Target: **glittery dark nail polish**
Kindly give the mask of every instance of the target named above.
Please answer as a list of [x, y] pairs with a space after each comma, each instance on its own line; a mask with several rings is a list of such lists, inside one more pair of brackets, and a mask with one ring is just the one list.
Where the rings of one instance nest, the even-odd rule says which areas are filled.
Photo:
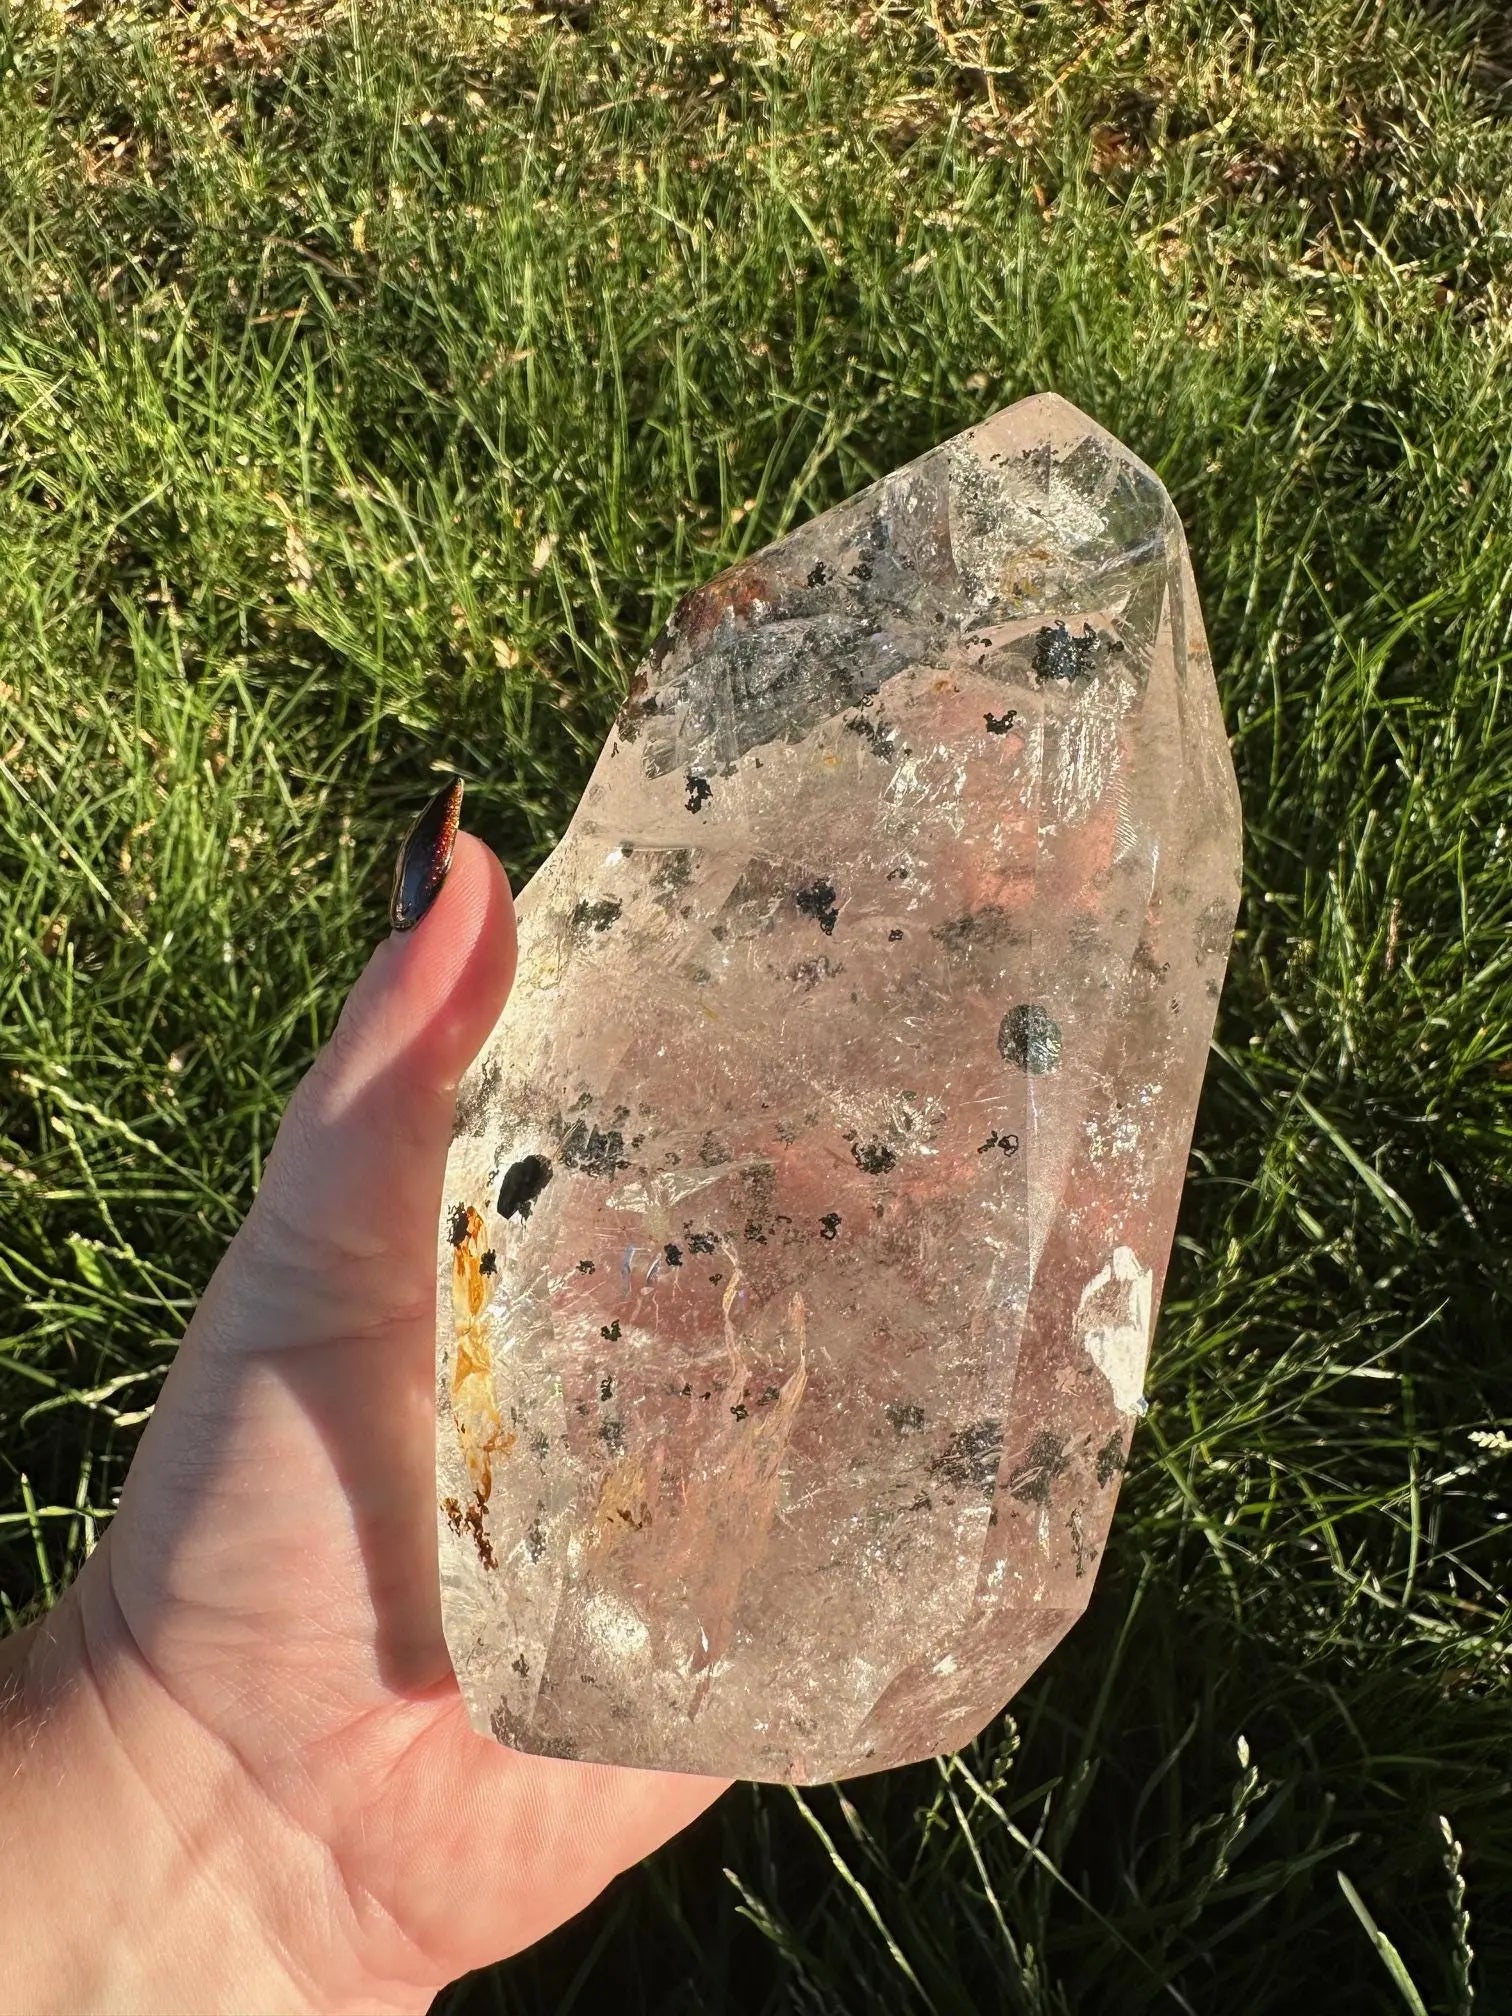
[[458, 827], [464, 786], [462, 780], [455, 777], [428, 802], [407, 832], [397, 857], [389, 913], [393, 931], [408, 931], [421, 921], [438, 895], [450, 866]]

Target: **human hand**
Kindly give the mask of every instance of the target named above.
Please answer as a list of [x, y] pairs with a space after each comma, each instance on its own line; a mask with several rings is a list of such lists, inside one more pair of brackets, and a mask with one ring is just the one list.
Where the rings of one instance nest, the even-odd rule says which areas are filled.
[[437, 1573], [434, 1492], [435, 1240], [456, 1083], [495, 1021], [514, 977], [514, 912], [505, 874], [485, 846], [460, 835], [445, 884], [419, 927], [382, 942], [347, 1000], [334, 1034], [291, 1099], [253, 1207], [211, 1281], [168, 1375], [107, 1534], [50, 1618], [4, 1648], [0, 1676], [0, 1852], [27, 1876], [0, 1909], [0, 1949], [20, 1953], [27, 2010], [419, 2011], [449, 1979], [527, 1945], [579, 1910], [616, 1874], [686, 1824], [723, 1789], [723, 1781], [573, 1763], [511, 1752], [471, 1732], [443, 1642]]

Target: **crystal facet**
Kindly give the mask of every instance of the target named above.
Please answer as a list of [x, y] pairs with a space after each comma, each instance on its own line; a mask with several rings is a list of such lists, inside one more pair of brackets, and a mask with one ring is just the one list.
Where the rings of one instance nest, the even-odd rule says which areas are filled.
[[651, 651], [565, 837], [521, 897], [519, 975], [505, 1014], [461, 1088], [439, 1243], [438, 1492], [443, 1612], [450, 1653], [475, 1727], [530, 1752], [663, 1768], [812, 1783], [958, 1747], [1014, 1694], [1085, 1607], [1128, 1452], [1238, 896], [1239, 806], [1184, 537], [1157, 477], [1064, 400], [1041, 395], [958, 436], [686, 597]]

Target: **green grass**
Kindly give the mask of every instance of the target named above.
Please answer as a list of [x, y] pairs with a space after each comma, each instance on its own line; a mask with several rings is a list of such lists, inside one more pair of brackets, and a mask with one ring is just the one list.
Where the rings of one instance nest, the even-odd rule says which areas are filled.
[[514, 6], [17, 4], [0, 21], [0, 1580], [11, 1620], [58, 1590], [101, 1528], [187, 1313], [251, 1195], [281, 1107], [379, 932], [394, 836], [441, 769], [469, 777], [469, 819], [521, 877], [560, 834], [640, 652], [678, 593], [926, 446], [1036, 387], [1059, 389], [1161, 471], [1190, 533], [1247, 812], [1247, 888], [1135, 1458], [1089, 1616], [997, 1726], [962, 1758], [834, 1791], [745, 1790], [540, 1950], [441, 1998], [446, 2011], [1271, 2012], [1512, 2009], [1508, 1490], [1512, 1434], [1512, 716], [1512, 48], [1495, 7], [1354, 0], [1023, 0], [1019, 6]]

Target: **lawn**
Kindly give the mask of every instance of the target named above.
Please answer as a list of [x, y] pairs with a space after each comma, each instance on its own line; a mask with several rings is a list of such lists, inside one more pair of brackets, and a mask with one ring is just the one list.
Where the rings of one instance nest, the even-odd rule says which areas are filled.
[[282, 1106], [380, 932], [396, 833], [443, 771], [468, 778], [467, 818], [523, 880], [560, 834], [642, 650], [679, 593], [919, 451], [1036, 388], [1074, 399], [1161, 471], [1190, 536], [1246, 810], [1246, 887], [1140, 1430], [1090, 1614], [989, 1733], [960, 1758], [818, 1793], [746, 1788], [542, 1948], [444, 1995], [439, 2010], [687, 2012], [1454, 2012], [1512, 2009], [1511, 1459], [1512, 1455], [1512, 47], [1498, 7], [1359, 0], [1026, 0], [1013, 4], [357, 4], [16, 0], [0, 22], [0, 1585], [10, 1624], [52, 1598], [100, 1532], [193, 1302], [252, 1194]]

